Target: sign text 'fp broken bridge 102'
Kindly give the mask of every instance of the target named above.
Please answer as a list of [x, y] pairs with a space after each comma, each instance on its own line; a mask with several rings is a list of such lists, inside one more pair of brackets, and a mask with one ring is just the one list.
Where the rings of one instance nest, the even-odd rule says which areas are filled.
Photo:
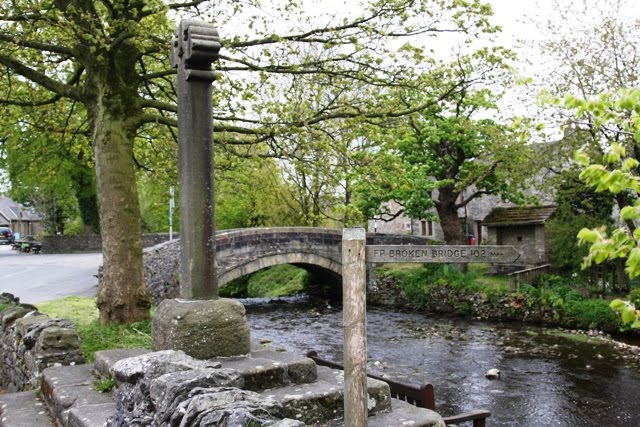
[[372, 263], [405, 263], [409, 262], [424, 263], [512, 263], [520, 259], [520, 253], [512, 246], [491, 246], [443, 245], [413, 245], [409, 246], [403, 245], [368, 245], [366, 249], [366, 261]]

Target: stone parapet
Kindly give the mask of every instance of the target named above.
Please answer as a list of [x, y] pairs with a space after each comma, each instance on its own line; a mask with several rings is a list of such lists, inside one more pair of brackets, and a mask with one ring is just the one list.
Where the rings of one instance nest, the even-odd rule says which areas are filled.
[[[223, 230], [216, 233], [216, 261], [218, 276], [218, 285], [222, 287], [232, 280], [278, 264], [292, 264], [303, 268], [310, 272], [318, 279], [318, 283], [339, 283], [342, 272], [342, 229], [307, 227], [263, 227], [258, 228]], [[175, 240], [144, 249], [145, 280], [155, 305], [159, 304], [163, 299], [177, 298], [180, 278], [180, 240]], [[367, 233], [367, 245], [423, 245], [436, 242], [417, 236]]]

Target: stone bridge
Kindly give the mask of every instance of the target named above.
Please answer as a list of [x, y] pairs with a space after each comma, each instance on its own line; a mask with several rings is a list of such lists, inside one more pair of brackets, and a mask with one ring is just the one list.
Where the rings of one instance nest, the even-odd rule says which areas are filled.
[[[341, 251], [342, 247], [342, 229], [307, 227], [278, 227], [276, 228], [256, 228], [219, 231], [216, 235], [216, 260], [218, 268], [219, 286], [223, 286], [230, 281], [268, 267], [280, 264], [291, 264], [307, 270], [317, 279], [335, 282], [340, 280], [342, 267]], [[377, 234], [369, 233], [367, 237], [367, 244], [383, 245], [402, 244], [426, 244], [426, 239], [417, 236]]]

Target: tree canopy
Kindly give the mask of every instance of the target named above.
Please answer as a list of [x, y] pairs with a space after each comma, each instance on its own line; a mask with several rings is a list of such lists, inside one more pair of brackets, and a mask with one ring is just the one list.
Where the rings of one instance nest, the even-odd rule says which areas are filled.
[[[432, 218], [436, 212], [443, 229], [445, 241], [450, 244], [464, 244], [467, 240], [457, 212], [479, 196], [497, 195], [520, 202], [523, 197], [519, 190], [526, 175], [524, 165], [530, 149], [508, 124], [495, 119], [496, 102], [500, 95], [499, 89], [509, 85], [510, 77], [507, 60], [512, 56], [509, 52], [498, 49], [479, 51], [470, 56], [458, 58], [457, 62], [442, 69], [434, 75], [424, 76], [432, 85], [450, 87], [454, 85], [461, 89], [446, 99], [396, 121], [396, 127], [388, 130], [388, 138], [381, 152], [373, 152], [372, 164], [377, 164], [374, 177], [359, 182], [360, 205], [370, 217], [376, 216], [383, 220], [393, 219], [402, 212], [413, 218]], [[411, 103], [411, 97], [424, 97], [422, 93], [401, 91], [402, 102]], [[402, 208], [394, 212], [385, 207], [391, 199]]]
[[[269, 11], [259, 1], [235, 2], [136, 0], [119, 2], [71, 0], [1, 1], [0, 6], [0, 66], [3, 70], [0, 104], [42, 116], [53, 107], [61, 109], [61, 117], [77, 116], [81, 126], [73, 129], [73, 134], [83, 135], [92, 141], [103, 243], [104, 275], [98, 294], [101, 321], [123, 323], [149, 317], [149, 300], [143, 284], [140, 209], [135, 177], [137, 141], [152, 139], [160, 125], [176, 126], [176, 110], [173, 74], [167, 59], [173, 26], [168, 16], [192, 16], [218, 23], [225, 48], [216, 67], [221, 75], [214, 92], [214, 127], [217, 142], [233, 155], [285, 157], [306, 139], [288, 137], [313, 130], [320, 133], [329, 121], [342, 120], [346, 126], [354, 126], [354, 121], [375, 123], [421, 110], [459, 90], [456, 86], [440, 88], [422, 103], [398, 106], [377, 95], [391, 88], [420, 87], [419, 74], [434, 63], [423, 44], [412, 44], [414, 40], [442, 33], [461, 32], [472, 34], [496, 30], [487, 21], [492, 9], [477, 0], [373, 0], [339, 16], [305, 14], [304, 3], [281, 1], [273, 3]], [[310, 78], [324, 89], [313, 99], [291, 97], [291, 86]], [[17, 116], [17, 123], [22, 129], [29, 126]], [[47, 128], [53, 128], [66, 120], [48, 123]], [[60, 138], [59, 144], [70, 144], [70, 138]]]

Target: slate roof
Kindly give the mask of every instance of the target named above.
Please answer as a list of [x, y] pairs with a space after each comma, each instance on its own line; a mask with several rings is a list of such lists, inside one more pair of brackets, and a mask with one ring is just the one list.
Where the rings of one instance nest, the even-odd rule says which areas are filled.
[[530, 225], [543, 224], [556, 210], [558, 206], [549, 205], [547, 206], [521, 207], [502, 207], [494, 208], [485, 218], [482, 225], [492, 227], [503, 227], [521, 225]]
[[9, 225], [10, 222], [19, 220], [26, 221], [37, 221], [41, 220], [41, 216], [31, 209], [23, 207], [8, 197], [0, 195], [0, 225]]

